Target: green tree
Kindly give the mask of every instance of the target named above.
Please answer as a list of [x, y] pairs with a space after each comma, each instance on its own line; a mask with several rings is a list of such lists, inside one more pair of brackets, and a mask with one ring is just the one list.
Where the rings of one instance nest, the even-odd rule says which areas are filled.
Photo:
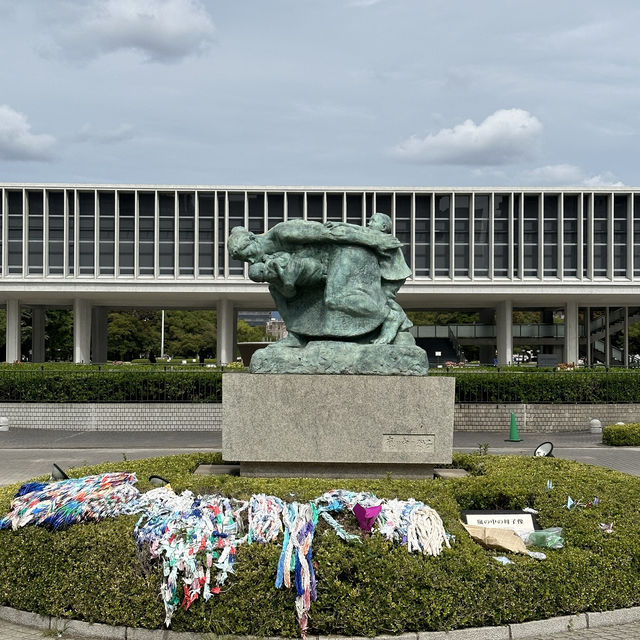
[[148, 357], [152, 354], [157, 355], [160, 350], [160, 311], [140, 309], [138, 310], [113, 312], [109, 313], [108, 326], [108, 358], [115, 360], [130, 360], [144, 355]]
[[46, 359], [52, 361], [71, 361], [73, 358], [73, 314], [71, 310], [50, 310], [46, 311], [45, 340], [45, 349]]
[[188, 357], [215, 357], [217, 342], [217, 324], [215, 311], [181, 311], [172, 310], [165, 312], [165, 353], [172, 355], [178, 355]]
[[243, 320], [239, 320], [237, 326], [237, 342], [256, 342], [265, 341], [266, 337], [266, 328], [263, 326], [252, 326]]

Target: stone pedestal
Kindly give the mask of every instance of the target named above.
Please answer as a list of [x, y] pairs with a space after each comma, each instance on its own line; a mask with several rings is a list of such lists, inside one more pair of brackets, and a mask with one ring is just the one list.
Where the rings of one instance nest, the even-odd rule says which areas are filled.
[[375, 477], [389, 473], [401, 477], [429, 477], [433, 475], [433, 466], [451, 463], [452, 455], [455, 381], [453, 377], [402, 376], [258, 374], [224, 373], [223, 378], [222, 454], [225, 461], [240, 462], [242, 476]]

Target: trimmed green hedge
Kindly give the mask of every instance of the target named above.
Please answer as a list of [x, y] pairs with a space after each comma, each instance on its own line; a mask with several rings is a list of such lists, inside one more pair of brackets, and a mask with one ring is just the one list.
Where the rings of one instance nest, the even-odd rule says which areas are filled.
[[221, 402], [221, 372], [209, 369], [199, 369], [174, 371], [157, 368], [101, 368], [79, 366], [71, 369], [31, 368], [0, 368], [0, 402], [51, 402], [58, 403], [111, 402], [167, 402], [212, 403]]
[[619, 446], [640, 446], [640, 423], [633, 423], [622, 425], [611, 425], [603, 427], [603, 443], [608, 445]]
[[452, 369], [447, 375], [453, 375], [456, 380], [456, 402], [507, 403], [627, 403], [640, 402], [640, 371], [604, 371], [594, 370], [531, 372], [502, 370], [498, 372], [466, 372]]
[[[405, 548], [374, 535], [360, 544], [342, 542], [321, 520], [314, 541], [314, 559], [317, 564], [318, 600], [312, 605], [309, 634], [370, 635], [503, 624], [562, 615], [640, 605], [640, 478], [560, 459], [456, 455], [454, 463], [471, 471], [471, 477], [446, 481], [370, 480], [256, 479], [225, 476], [191, 476], [199, 462], [220, 462], [219, 454], [192, 454], [183, 456], [78, 468], [73, 475], [125, 469], [139, 473], [141, 490], [150, 488], [145, 478], [154, 471], [168, 477], [176, 491], [188, 488], [201, 493], [219, 492], [242, 499], [260, 491], [298, 500], [311, 499], [336, 486], [357, 490], [370, 490], [382, 497], [416, 498], [427, 502], [440, 513], [448, 531], [456, 535], [455, 545], [437, 558], [408, 553]], [[161, 579], [158, 563], [148, 575], [142, 570], [132, 533], [136, 517], [124, 517], [53, 532], [35, 527], [0, 532], [0, 604], [59, 617], [161, 629], [165, 611], [157, 595]], [[297, 636], [299, 632], [294, 613], [295, 591], [274, 589], [279, 545], [240, 545], [234, 575], [230, 576], [221, 593], [206, 603], [198, 599], [188, 612], [179, 609], [173, 619], [173, 630], [266, 636]], [[546, 562], [510, 554], [513, 564], [503, 567], [491, 557], [500, 553], [485, 550], [471, 540], [459, 523], [459, 510], [521, 508], [529, 506], [538, 510], [542, 527], [563, 526], [565, 548], [548, 552]], [[598, 507], [566, 509], [567, 496], [585, 503], [598, 496]], [[5, 512], [16, 486], [0, 490], [0, 512]], [[602, 522], [614, 522], [612, 535], [599, 529]], [[553, 481], [553, 489], [546, 491], [547, 480]]]

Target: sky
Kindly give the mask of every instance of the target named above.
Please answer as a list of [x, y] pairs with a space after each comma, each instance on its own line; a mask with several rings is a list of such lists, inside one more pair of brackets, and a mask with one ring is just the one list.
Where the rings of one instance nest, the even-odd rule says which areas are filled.
[[117, 184], [372, 186], [637, 186], [640, 125], [640, 4], [635, 0], [535, 0], [165, 0], [0, 0], [0, 182], [59, 182]]

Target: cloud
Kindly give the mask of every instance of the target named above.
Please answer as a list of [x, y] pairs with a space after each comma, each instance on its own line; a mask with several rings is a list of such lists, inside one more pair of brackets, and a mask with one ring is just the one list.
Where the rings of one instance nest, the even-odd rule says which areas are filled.
[[558, 164], [554, 165], [548, 165], [536, 168], [527, 173], [527, 178], [531, 181], [540, 184], [579, 184], [584, 178], [583, 172], [578, 166], [567, 164]]
[[190, 55], [199, 53], [210, 44], [215, 29], [210, 16], [200, 0], [73, 0], [70, 9], [57, 24], [53, 34], [54, 50], [68, 57], [96, 58], [104, 54], [125, 50], [139, 52], [146, 60], [158, 62], [176, 62]]
[[7, 105], [0, 105], [0, 159], [15, 161], [28, 161], [33, 160], [37, 161], [50, 160], [52, 153], [52, 148], [55, 142], [55, 138], [46, 134], [33, 134], [29, 123], [25, 115], [16, 111]]
[[577, 166], [568, 164], [559, 164], [539, 167], [525, 173], [525, 181], [541, 186], [550, 185], [583, 186], [592, 187], [601, 187], [608, 186], [615, 187], [626, 186], [614, 174], [608, 171], [595, 175], [589, 176], [584, 170]]
[[445, 128], [434, 134], [428, 134], [424, 139], [414, 135], [398, 145], [393, 150], [394, 155], [401, 159], [417, 163], [485, 166], [500, 165], [522, 161], [532, 156], [543, 127], [539, 120], [528, 112], [521, 109], [501, 109], [487, 117], [484, 121], [477, 125], [469, 119], [451, 128]]
[[586, 186], [597, 187], [611, 186], [612, 187], [620, 187], [627, 186], [622, 181], [618, 180], [614, 174], [608, 171], [584, 179], [582, 184]]
[[84, 124], [79, 131], [72, 139], [76, 142], [94, 142], [100, 144], [113, 144], [129, 140], [135, 138], [135, 133], [133, 127], [127, 124], [123, 124], [114, 129], [108, 130], [97, 130], [90, 124]]

